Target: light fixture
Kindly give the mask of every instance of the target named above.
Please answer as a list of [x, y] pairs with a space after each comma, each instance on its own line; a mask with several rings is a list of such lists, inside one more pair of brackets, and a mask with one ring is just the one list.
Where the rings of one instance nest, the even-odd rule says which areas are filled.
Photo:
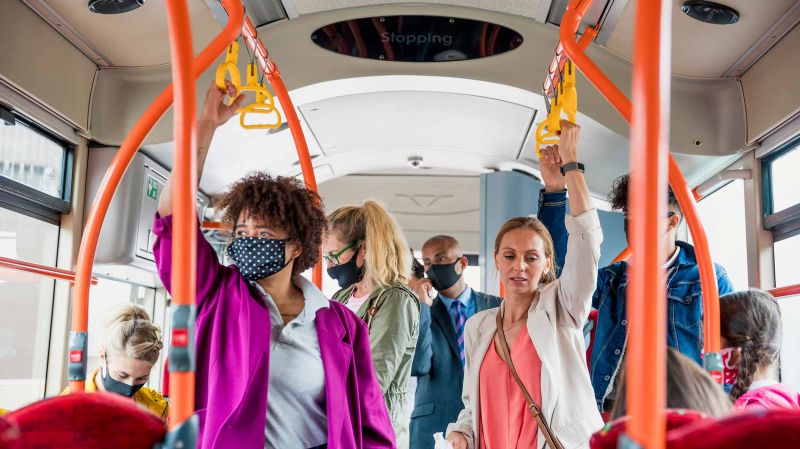
[[89, 10], [95, 13], [104, 14], [119, 14], [129, 12], [138, 8], [144, 5], [145, 0], [90, 0], [88, 3]]
[[694, 19], [706, 23], [720, 25], [734, 24], [738, 22], [740, 17], [738, 12], [732, 8], [725, 5], [703, 0], [689, 0], [684, 2], [681, 9], [685, 14]]

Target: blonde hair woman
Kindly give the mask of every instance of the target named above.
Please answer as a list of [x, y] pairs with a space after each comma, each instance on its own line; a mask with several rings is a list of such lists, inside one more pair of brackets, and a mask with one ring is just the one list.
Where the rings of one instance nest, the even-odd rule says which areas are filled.
[[[536, 218], [524, 217], [513, 218], [502, 226], [495, 240], [494, 261], [505, 289], [505, 297], [501, 307], [479, 312], [467, 322], [465, 336], [466, 365], [462, 396], [464, 407], [455, 423], [449, 425], [447, 439], [455, 449], [520, 449], [556, 447], [559, 439], [564, 448], [587, 448], [591, 434], [602, 426], [586, 364], [582, 328], [590, 309], [592, 296], [595, 289], [602, 233], [597, 212], [592, 206], [589, 192], [577, 159], [578, 126], [561, 121], [560, 148], [547, 148], [540, 162], [543, 178], [565, 170], [571, 215], [566, 217], [566, 227], [569, 232], [568, 249], [560, 278], [555, 278], [554, 246], [549, 232]], [[548, 426], [534, 418], [530, 401], [541, 409], [541, 416]], [[553, 156], [559, 153], [564, 164], [560, 168]]]
[[408, 422], [404, 412], [407, 407], [406, 389], [409, 379], [419, 328], [419, 302], [414, 292], [407, 287], [411, 269], [411, 254], [403, 234], [392, 216], [377, 202], [367, 201], [360, 206], [351, 206], [338, 209], [328, 216], [328, 230], [324, 243], [324, 256], [329, 276], [337, 280], [341, 288], [332, 298], [346, 305], [367, 323], [373, 362], [395, 432], [398, 448], [408, 448]]
[[[145, 386], [150, 376], [151, 371], [158, 359], [163, 346], [160, 328], [151, 321], [149, 315], [142, 307], [135, 305], [126, 305], [115, 312], [107, 324], [100, 352], [100, 366], [94, 369], [86, 383], [86, 392], [105, 392], [114, 393], [131, 398], [137, 403], [166, 420], [169, 405], [162, 395], [154, 389]], [[68, 388], [63, 394], [68, 393]]]

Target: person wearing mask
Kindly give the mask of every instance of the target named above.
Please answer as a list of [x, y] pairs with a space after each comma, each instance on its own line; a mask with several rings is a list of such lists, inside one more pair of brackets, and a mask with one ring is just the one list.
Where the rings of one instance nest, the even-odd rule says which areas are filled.
[[752, 289], [728, 294], [720, 297], [720, 320], [721, 342], [724, 368], [723, 375], [725, 388], [735, 402], [735, 408], [742, 410], [792, 409], [800, 410], [800, 395], [787, 386], [779, 382], [779, 359], [782, 340], [781, 317], [779, 305], [770, 293], [760, 290]]
[[[586, 448], [591, 436], [603, 423], [596, 406], [587, 370], [582, 328], [590, 309], [592, 294], [595, 288], [602, 233], [597, 212], [593, 205], [582, 171], [571, 169], [566, 172], [571, 216], [565, 216], [569, 248], [560, 278], [556, 278], [554, 243], [544, 225], [534, 217], [517, 217], [508, 221], [499, 229], [494, 246], [494, 262], [504, 288], [505, 296], [500, 307], [480, 312], [467, 322], [465, 333], [466, 365], [462, 398], [464, 406], [456, 422], [448, 426], [447, 439], [455, 449], [477, 448], [488, 449], [521, 449], [554, 447], [558, 439], [564, 448]], [[564, 162], [574, 167], [578, 161], [577, 148], [578, 126], [562, 119], [560, 146], [548, 150], [560, 152]]]
[[[675, 196], [670, 187], [668, 193], [668, 213], [664, 218], [662, 240], [668, 257], [664, 265], [667, 272], [667, 343], [702, 366], [703, 332], [703, 301], [697, 260], [693, 246], [676, 238], [683, 216]], [[607, 411], [612, 408], [615, 396], [615, 382], [627, 344], [626, 290], [628, 283], [628, 261], [621, 261], [601, 269], [597, 277], [597, 284], [592, 301], [592, 308], [598, 310], [597, 324], [590, 356], [590, 374], [599, 411]], [[566, 241], [567, 232], [563, 219], [566, 212], [566, 196], [565, 179], [561, 169], [565, 162], [559, 153], [545, 149], [541, 161], [541, 172], [545, 187], [540, 191], [538, 216], [553, 236], [558, 264], [568, 253]], [[614, 181], [609, 200], [613, 209], [622, 211], [624, 218], [624, 232], [628, 236], [628, 193], [629, 175], [623, 175]], [[732, 286], [725, 269], [715, 264], [717, 284], [720, 295], [732, 291]]]
[[[85, 383], [85, 392], [104, 392], [113, 393], [130, 398], [135, 402], [165, 420], [168, 415], [168, 403], [158, 391], [146, 386], [153, 367], [157, 361], [163, 347], [160, 328], [152, 322], [146, 311], [139, 306], [130, 304], [116, 310], [106, 326], [99, 355], [100, 365], [92, 371]], [[69, 394], [71, 388], [67, 387], [62, 394]]]
[[392, 216], [378, 202], [366, 201], [360, 206], [341, 207], [328, 216], [328, 231], [325, 238], [324, 251], [329, 276], [337, 281], [341, 289], [333, 295], [333, 299], [340, 302], [353, 311], [367, 323], [373, 364], [395, 432], [398, 448], [407, 449], [409, 445], [407, 412], [408, 406], [407, 389], [419, 328], [419, 301], [416, 295], [407, 285], [411, 268], [411, 253], [404, 236]]
[[467, 320], [477, 313], [500, 305], [502, 299], [473, 290], [467, 285], [463, 275], [468, 263], [457, 240], [448, 235], [438, 235], [427, 240], [422, 248], [423, 264], [428, 278], [438, 293], [436, 298], [423, 304], [420, 315], [420, 334], [412, 367], [412, 375], [417, 378], [417, 391], [410, 423], [412, 447], [416, 449], [434, 449], [433, 433], [444, 432], [448, 424], [455, 421], [464, 406], [460, 396], [463, 384], [465, 358], [464, 333]]
[[[666, 386], [667, 394], [666, 407], [670, 409], [685, 409], [697, 411], [710, 417], [720, 419], [730, 414], [732, 410], [731, 402], [716, 382], [696, 363], [673, 348], [667, 348], [667, 367]], [[620, 374], [620, 380], [618, 384], [617, 400], [610, 414], [611, 421], [627, 415], [626, 393], [627, 395], [625, 368], [623, 367]]]
[[[319, 196], [292, 177], [274, 177], [259, 171], [234, 183], [218, 204], [225, 212], [223, 220], [233, 228], [233, 239], [226, 250], [235, 265], [223, 266], [197, 225], [196, 258], [196, 376], [195, 401], [200, 424], [199, 449], [277, 448], [284, 449], [329, 448], [395, 448], [394, 436], [371, 363], [367, 328], [361, 320], [341, 304], [328, 300], [314, 285], [300, 274], [317, 263], [326, 222]], [[197, 167], [199, 180], [215, 129], [233, 116], [244, 96], [240, 96], [228, 107], [224, 101], [225, 93], [211, 84], [197, 126]], [[156, 236], [154, 253], [159, 275], [168, 292], [172, 286], [173, 190], [171, 178], [161, 194], [153, 230]], [[237, 91], [228, 84], [227, 94], [234, 97]]]

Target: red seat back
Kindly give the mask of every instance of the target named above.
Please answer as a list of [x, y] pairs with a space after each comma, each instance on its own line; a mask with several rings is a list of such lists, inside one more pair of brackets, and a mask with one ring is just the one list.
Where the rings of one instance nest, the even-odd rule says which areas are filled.
[[6, 415], [7, 420], [19, 429], [18, 445], [13, 449], [40, 449], [57, 447], [61, 449], [99, 449], [104, 448], [127, 449], [152, 449], [155, 444], [164, 438], [166, 431], [165, 425], [157, 416], [142, 408], [131, 400], [117, 395], [103, 393], [81, 394], [56, 397], [37, 402]]
[[792, 410], [773, 410], [743, 414], [736, 414], [721, 420], [708, 422], [668, 432], [667, 449], [719, 449], [762, 448], [779, 449], [800, 448], [800, 411]]
[[4, 417], [0, 416], [0, 449], [18, 449], [18, 443], [19, 431], [16, 426]]
[[[620, 435], [625, 432], [628, 420], [627, 416], [607, 423], [603, 428], [592, 436], [590, 440], [590, 445], [591, 449], [616, 449]], [[708, 422], [712, 422], [712, 419], [701, 413], [691, 410], [676, 409], [667, 411], [667, 427], [668, 431], [680, 428], [687, 425]]]

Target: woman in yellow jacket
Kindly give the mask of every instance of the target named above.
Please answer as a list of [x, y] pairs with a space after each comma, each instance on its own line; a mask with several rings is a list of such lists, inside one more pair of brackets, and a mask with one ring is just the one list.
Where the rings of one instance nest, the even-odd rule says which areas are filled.
[[[166, 420], [168, 412], [168, 402], [158, 391], [145, 386], [163, 347], [160, 328], [152, 322], [144, 309], [136, 305], [127, 305], [117, 311], [107, 325], [100, 353], [100, 366], [93, 370], [86, 382], [85, 391], [89, 393], [98, 391], [114, 393], [131, 398], [138, 404]], [[62, 393], [68, 394], [69, 388]]]

